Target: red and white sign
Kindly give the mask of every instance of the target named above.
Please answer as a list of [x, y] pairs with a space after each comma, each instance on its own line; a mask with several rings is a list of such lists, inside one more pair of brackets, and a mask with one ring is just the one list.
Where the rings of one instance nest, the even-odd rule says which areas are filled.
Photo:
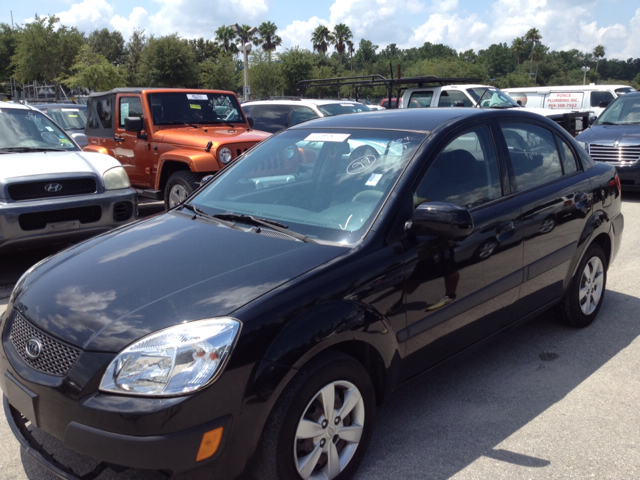
[[584, 92], [567, 92], [565, 93], [551, 93], [546, 96], [544, 108], [555, 109], [577, 109], [582, 108]]

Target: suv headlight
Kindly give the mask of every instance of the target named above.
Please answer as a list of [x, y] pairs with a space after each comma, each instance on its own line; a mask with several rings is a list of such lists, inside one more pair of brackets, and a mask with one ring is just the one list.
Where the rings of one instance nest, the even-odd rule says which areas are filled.
[[127, 174], [124, 168], [120, 166], [109, 169], [109, 170], [104, 173], [103, 178], [106, 190], [110, 190], [121, 189], [130, 187], [130, 182]]
[[213, 382], [222, 371], [232, 350], [241, 327], [241, 323], [233, 318], [222, 317], [185, 323], [156, 332], [137, 341], [118, 354], [108, 367], [101, 381], [100, 388], [104, 392], [151, 396], [172, 396], [191, 393]]
[[225, 164], [229, 163], [232, 159], [232, 151], [227, 147], [223, 147], [223, 148], [219, 150], [218, 155], [220, 161], [224, 164]]

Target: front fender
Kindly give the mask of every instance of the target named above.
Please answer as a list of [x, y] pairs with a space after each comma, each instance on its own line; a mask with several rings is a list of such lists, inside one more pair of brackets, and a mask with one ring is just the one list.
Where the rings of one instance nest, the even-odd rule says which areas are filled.
[[103, 154], [110, 155], [110, 153], [108, 149], [102, 146], [96, 145], [91, 145], [91, 144], [82, 148], [83, 151], [88, 152], [100, 153]]

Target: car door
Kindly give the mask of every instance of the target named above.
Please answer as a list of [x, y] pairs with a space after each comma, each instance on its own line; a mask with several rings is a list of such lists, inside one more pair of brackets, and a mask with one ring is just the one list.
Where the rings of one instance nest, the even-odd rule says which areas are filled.
[[505, 162], [497, 157], [494, 139], [495, 130], [486, 124], [454, 134], [429, 164], [428, 168], [415, 187], [414, 206], [426, 201], [451, 203], [469, 209], [475, 225], [472, 234], [465, 238], [415, 237], [415, 244], [405, 253], [405, 292], [407, 316], [407, 327], [399, 337], [407, 342], [405, 377], [410, 377], [467, 347], [515, 320], [514, 314], [522, 278], [522, 230], [519, 221], [521, 211], [510, 194]]
[[591, 186], [589, 180], [579, 167], [578, 157], [571, 146], [556, 132], [543, 125], [531, 122], [515, 122], [510, 120], [499, 123], [506, 144], [514, 181], [512, 187], [516, 193], [515, 198], [522, 212], [521, 222], [524, 234], [524, 277], [518, 309], [521, 314], [532, 312], [555, 300], [562, 294], [564, 283], [568, 277], [568, 270], [576, 251], [581, 233], [584, 229], [591, 206]]
[[144, 139], [138, 138], [138, 132], [127, 132], [125, 129], [125, 119], [128, 117], [143, 117], [142, 105], [141, 100], [139, 95], [118, 95], [117, 100], [117, 123], [115, 133], [115, 137], [117, 144], [115, 150], [115, 156], [124, 167], [133, 185], [151, 187], [154, 185], [153, 172], [153, 161], [149, 143]]

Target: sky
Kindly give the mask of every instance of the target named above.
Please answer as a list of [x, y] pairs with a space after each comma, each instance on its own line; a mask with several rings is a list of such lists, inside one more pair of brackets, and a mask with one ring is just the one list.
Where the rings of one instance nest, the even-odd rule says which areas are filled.
[[635, 0], [328, 0], [33, 0], [18, 2], [0, 0], [0, 23], [26, 24], [36, 16], [56, 14], [64, 25], [73, 26], [87, 33], [104, 28], [119, 30], [126, 40], [135, 28], [143, 28], [147, 35], [159, 36], [177, 33], [180, 37], [214, 39], [217, 27], [236, 23], [256, 26], [265, 21], [276, 23], [282, 42], [281, 50], [298, 46], [312, 50], [310, 39], [312, 31], [319, 25], [325, 25], [330, 29], [343, 22], [351, 28], [356, 46], [363, 38], [382, 48], [394, 42], [400, 48], [420, 47], [426, 42], [445, 44], [459, 51], [484, 49], [495, 43], [511, 43], [513, 39], [523, 35], [531, 28], [537, 28], [542, 36], [542, 43], [552, 50], [578, 50], [590, 53], [599, 43], [605, 47], [605, 58], [614, 59], [640, 58], [640, 2]]

